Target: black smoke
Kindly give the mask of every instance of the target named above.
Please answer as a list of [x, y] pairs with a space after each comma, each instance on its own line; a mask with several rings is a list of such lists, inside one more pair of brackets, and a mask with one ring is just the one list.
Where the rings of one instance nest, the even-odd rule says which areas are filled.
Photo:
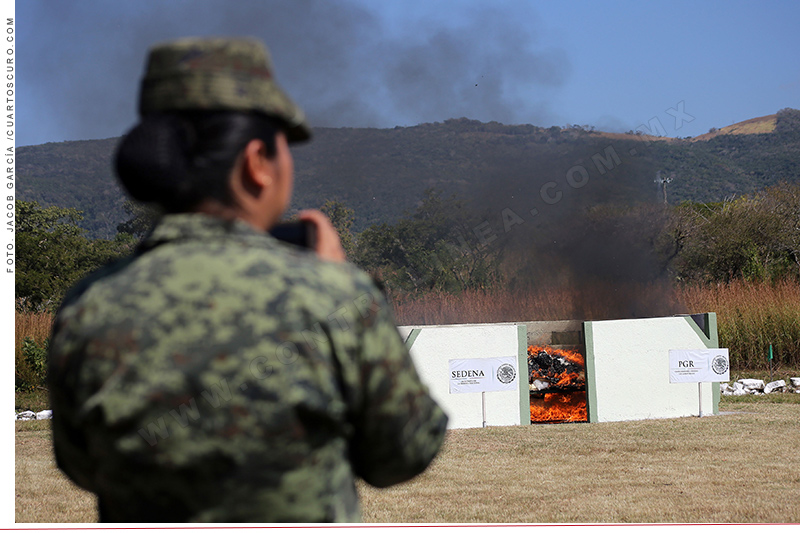
[[546, 96], [563, 84], [571, 68], [563, 52], [538, 41], [537, 23], [507, 8], [502, 12], [489, 7], [461, 13], [460, 22], [444, 25], [422, 20], [412, 21], [415, 30], [393, 33], [377, 15], [359, 3], [321, 0], [151, 0], [136, 2], [28, 0], [18, 8], [20, 89], [46, 113], [52, 126], [25, 121], [19, 125], [20, 138], [31, 137], [36, 128], [45, 128], [54, 141], [111, 137], [123, 133], [135, 120], [137, 86], [148, 47], [157, 42], [185, 36], [252, 36], [262, 39], [271, 49], [278, 80], [305, 110], [313, 125], [336, 127], [390, 127], [464, 117], [487, 121], [540, 124], [551, 120]]

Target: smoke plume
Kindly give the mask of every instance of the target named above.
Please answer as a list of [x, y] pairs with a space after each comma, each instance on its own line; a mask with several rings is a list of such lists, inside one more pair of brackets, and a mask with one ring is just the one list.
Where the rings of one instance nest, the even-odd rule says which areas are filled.
[[537, 42], [536, 22], [488, 8], [462, 13], [458, 23], [442, 24], [414, 21], [414, 28], [393, 33], [375, 13], [356, 3], [315, 0], [184, 0], [151, 0], [143, 2], [109, 2], [105, 0], [62, 2], [28, 0], [18, 9], [19, 31], [20, 87], [40, 112], [43, 120], [21, 122], [18, 133], [21, 139], [74, 140], [119, 136], [135, 122], [137, 87], [148, 47], [157, 42], [185, 36], [255, 36], [270, 46], [279, 82], [305, 110], [313, 126], [348, 127], [392, 127], [466, 116], [477, 120], [540, 124], [550, 119], [546, 97], [532, 97], [558, 88], [568, 76], [569, 65], [564, 53]]

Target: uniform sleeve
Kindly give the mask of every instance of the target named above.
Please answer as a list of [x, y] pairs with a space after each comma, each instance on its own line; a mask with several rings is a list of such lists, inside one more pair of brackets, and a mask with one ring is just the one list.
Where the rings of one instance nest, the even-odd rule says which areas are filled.
[[77, 411], [74, 394], [77, 360], [78, 356], [69, 352], [70, 343], [67, 338], [67, 332], [59, 326], [61, 322], [57, 316], [49, 348], [47, 380], [53, 414], [52, 425], [54, 452], [57, 466], [77, 485], [89, 491], [95, 491], [93, 460], [89, 457], [84, 433], [76, 425]]
[[[85, 430], [87, 418], [79, 413], [80, 406], [78, 398], [81, 389], [78, 377], [84, 359], [86, 340], [80, 332], [81, 297], [94, 283], [124, 268], [134, 260], [136, 256], [130, 256], [112, 263], [92, 273], [75, 284], [66, 294], [56, 315], [50, 339], [48, 357], [47, 382], [53, 416], [52, 422], [53, 444], [57, 466], [77, 485], [89, 491], [95, 491], [95, 461], [89, 454]], [[79, 422], [79, 415], [84, 417]]]
[[377, 289], [369, 294], [370, 303], [361, 309], [364, 325], [358, 357], [359, 404], [354, 413], [355, 432], [351, 442], [351, 461], [357, 474], [373, 486], [384, 487], [408, 480], [426, 469], [440, 448], [446, 431], [447, 416], [430, 396], [427, 389], [420, 380], [409, 354], [398, 332], [388, 303]]

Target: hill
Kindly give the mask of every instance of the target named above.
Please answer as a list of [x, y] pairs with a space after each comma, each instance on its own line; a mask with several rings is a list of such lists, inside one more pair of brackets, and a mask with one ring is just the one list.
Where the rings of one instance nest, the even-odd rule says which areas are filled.
[[713, 128], [711, 132], [693, 138], [692, 141], [706, 141], [721, 135], [743, 135], [767, 133], [772, 133], [775, 129], [777, 121], [777, 114], [770, 115], [751, 119], [718, 129]]
[[76, 141], [19, 147], [17, 151], [17, 199], [28, 201], [36, 201], [45, 206], [74, 207], [84, 212], [82, 225], [95, 237], [110, 237], [116, 232], [116, 225], [126, 217], [122, 207], [124, 196], [113, 175], [111, 160], [118, 138], [101, 140]]
[[[668, 202], [692, 201], [711, 202], [733, 195], [751, 192], [780, 181], [800, 182], [800, 110], [785, 109], [772, 116], [746, 121], [691, 140], [683, 140], [589, 131], [579, 126], [542, 128], [531, 125], [504, 125], [496, 122], [484, 123], [464, 118], [392, 129], [350, 128], [318, 128], [310, 144], [294, 148], [296, 180], [292, 209], [320, 206], [327, 199], [339, 199], [356, 211], [355, 231], [379, 222], [392, 222], [418, 205], [427, 187], [463, 197], [472, 209], [485, 213], [486, 220], [501, 227], [510, 214], [546, 219], [552, 215], [603, 203], [627, 204], [644, 201], [660, 201], [662, 192], [653, 181], [657, 174], [674, 177], [668, 188]], [[118, 139], [53, 143], [18, 148], [17, 156], [18, 198], [84, 210], [84, 225], [95, 238], [113, 236], [117, 224], [127, 218], [122, 208], [124, 197], [113, 176], [111, 160]]]

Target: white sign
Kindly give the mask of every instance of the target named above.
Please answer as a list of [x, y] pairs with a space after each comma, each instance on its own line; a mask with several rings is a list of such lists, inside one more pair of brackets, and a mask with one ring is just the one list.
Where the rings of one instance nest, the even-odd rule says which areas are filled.
[[518, 390], [518, 380], [517, 358], [513, 357], [495, 358], [455, 359], [449, 360], [450, 393], [461, 393]]
[[669, 350], [669, 369], [670, 383], [729, 382], [729, 356], [728, 349], [697, 349], [695, 350]]

